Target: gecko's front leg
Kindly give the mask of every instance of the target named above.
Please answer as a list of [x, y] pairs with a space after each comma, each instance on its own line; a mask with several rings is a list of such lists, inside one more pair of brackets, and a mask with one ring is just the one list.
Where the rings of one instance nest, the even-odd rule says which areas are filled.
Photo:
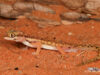
[[41, 42], [34, 42], [30, 44], [34, 45], [32, 46], [36, 46], [37, 49], [35, 53], [33, 54], [35, 55], [39, 55], [41, 50]]

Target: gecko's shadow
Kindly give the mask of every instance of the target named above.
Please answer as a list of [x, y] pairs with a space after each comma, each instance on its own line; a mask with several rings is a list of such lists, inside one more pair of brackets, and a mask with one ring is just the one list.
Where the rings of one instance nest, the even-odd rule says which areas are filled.
[[26, 46], [19, 42], [10, 42], [10, 46], [11, 45], [17, 48], [22, 48], [26, 47]]
[[0, 19], [9, 20], [16, 20], [18, 18], [6, 18], [2, 16], [0, 16]]

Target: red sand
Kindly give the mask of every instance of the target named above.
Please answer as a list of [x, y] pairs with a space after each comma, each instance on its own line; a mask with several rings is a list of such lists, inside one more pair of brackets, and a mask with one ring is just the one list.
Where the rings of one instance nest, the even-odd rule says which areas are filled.
[[[83, 23], [84, 24], [74, 24], [66, 26], [62, 25], [53, 27], [54, 26], [43, 28], [38, 28], [37, 24], [33, 22], [30, 20], [26, 19], [10, 20], [0, 19], [0, 75], [48, 75], [46, 74], [51, 75], [99, 75], [99, 71], [98, 73], [94, 72], [86, 72], [87, 68], [90, 67], [96, 67], [100, 68], [100, 64], [99, 66], [100, 61], [95, 62], [85, 65], [77, 67], [76, 65], [80, 62], [87, 60], [88, 58], [95, 57], [97, 53], [94, 51], [90, 51], [80, 56], [76, 57], [77, 54], [79, 54], [78, 52], [74, 53], [67, 53], [65, 54], [69, 56], [65, 58], [62, 58], [60, 53], [55, 51], [43, 50], [43, 48], [39, 56], [37, 57], [32, 54], [36, 49], [28, 48], [27, 50], [24, 45], [14, 42], [8, 41], [3, 39], [3, 37], [7, 35], [7, 31], [11, 29], [14, 29], [19, 31], [23, 31], [25, 34], [36, 37], [37, 38], [44, 39], [52, 41], [60, 42], [64, 42], [82, 44], [95, 44], [99, 46], [100, 44], [100, 26], [100, 22], [91, 21]], [[53, 15], [49, 14], [46, 16], [45, 13], [39, 12], [32, 12], [39, 16], [41, 17], [45, 17], [53, 19], [60, 21], [59, 14], [60, 13], [66, 11], [68, 11], [62, 6], [51, 6], [55, 11], [56, 9], [57, 14]], [[70, 37], [68, 34], [70, 31], [72, 34]]]

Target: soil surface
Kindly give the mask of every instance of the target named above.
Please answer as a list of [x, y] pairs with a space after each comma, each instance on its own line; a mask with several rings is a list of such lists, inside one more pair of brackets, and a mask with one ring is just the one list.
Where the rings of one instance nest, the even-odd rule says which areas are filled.
[[[58, 42], [65, 42], [75, 44], [87, 44], [96, 45], [100, 46], [100, 22], [92, 21], [85, 22], [81, 24], [61, 25], [57, 26], [51, 26], [43, 28], [39, 28], [35, 22], [30, 20], [26, 18], [14, 20], [12, 20], [0, 18], [0, 75], [48, 75], [81, 75], [99, 75], [99, 72], [88, 72], [87, 69], [89, 67], [96, 67], [100, 68], [100, 64], [99, 66], [100, 61], [95, 62], [81, 66], [76, 66], [77, 64], [81, 62], [89, 59], [96, 56], [98, 54], [94, 51], [88, 51], [85, 53], [79, 56], [76, 55], [80, 53], [80, 51], [73, 53], [74, 52], [68, 53], [65, 54], [68, 56], [63, 58], [59, 52], [57, 51], [44, 50], [43, 48], [39, 56], [36, 56], [32, 53], [36, 51], [36, 49], [29, 48], [25, 48], [27, 47], [23, 45], [22, 44], [10, 41], [4, 40], [4, 38], [7, 34], [7, 31], [11, 29], [21, 31], [30, 36], [34, 36], [35, 38], [48, 40]], [[60, 21], [59, 14], [65, 11], [69, 11], [62, 6], [51, 5], [50, 7], [56, 11], [56, 14], [46, 14], [42, 12], [36, 11], [31, 13], [42, 17], [44, 17], [55, 20]]]

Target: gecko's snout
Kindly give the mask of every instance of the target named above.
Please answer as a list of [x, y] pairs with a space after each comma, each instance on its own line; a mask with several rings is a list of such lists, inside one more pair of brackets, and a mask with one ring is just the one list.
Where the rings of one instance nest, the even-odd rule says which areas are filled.
[[4, 37], [5, 40], [14, 40], [14, 38]]
[[4, 37], [5, 40], [10, 40], [18, 42], [23, 42], [27, 40], [23, 37], [12, 37], [14, 38], [10, 37]]

